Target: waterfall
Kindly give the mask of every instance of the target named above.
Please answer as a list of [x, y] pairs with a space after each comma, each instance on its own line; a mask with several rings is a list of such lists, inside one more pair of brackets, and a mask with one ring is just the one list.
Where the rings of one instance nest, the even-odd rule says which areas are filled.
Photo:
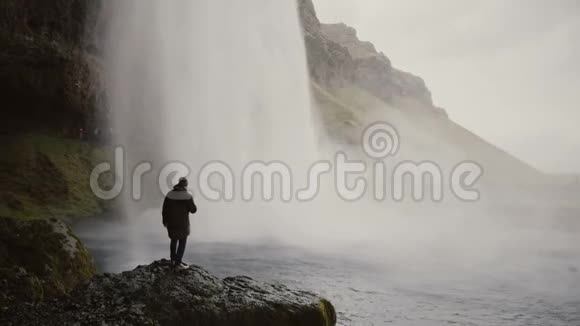
[[[124, 205], [128, 216], [140, 216], [145, 206], [158, 219], [152, 227], [160, 228], [159, 210], [163, 195], [157, 187], [157, 172], [165, 163], [179, 161], [190, 167], [190, 184], [201, 211], [192, 231], [199, 237], [226, 234], [224, 227], [241, 238], [248, 229], [264, 228], [264, 235], [276, 222], [276, 217], [283, 215], [290, 219], [301, 212], [298, 204], [261, 201], [257, 195], [251, 203], [239, 200], [239, 182], [236, 178], [236, 199], [232, 202], [211, 202], [196, 193], [197, 170], [210, 161], [222, 161], [228, 164], [239, 178], [240, 168], [252, 161], [281, 161], [289, 165], [296, 176], [306, 176], [305, 168], [315, 160], [317, 143], [312, 114], [304, 43], [295, 1], [248, 0], [242, 1], [218, 0], [194, 1], [120, 0], [112, 2], [106, 12], [105, 73], [115, 142], [124, 148], [126, 157], [126, 179], [137, 163], [152, 162], [153, 169], [144, 180], [144, 199], [138, 202], [125, 195]], [[125, 191], [131, 184], [125, 180]], [[173, 181], [180, 175], [173, 175]]]

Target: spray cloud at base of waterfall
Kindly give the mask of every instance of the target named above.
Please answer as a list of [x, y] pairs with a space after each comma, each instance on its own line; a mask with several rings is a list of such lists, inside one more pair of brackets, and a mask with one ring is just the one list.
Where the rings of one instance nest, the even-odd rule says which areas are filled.
[[[185, 1], [115, 0], [104, 16], [108, 29], [105, 45], [108, 103], [113, 113], [113, 128], [116, 142], [126, 150], [126, 166], [131, 167], [143, 161], [151, 162], [154, 170], [171, 161], [185, 162], [193, 174], [209, 161], [223, 161], [237, 171], [250, 161], [282, 161], [292, 166], [295, 175], [306, 176], [309, 164], [338, 150], [355, 151], [330, 144], [323, 137], [311, 104], [305, 50], [295, 2], [258, 0], [234, 2], [224, 0], [202, 1]], [[327, 188], [315, 201], [285, 203], [256, 201], [210, 202], [196, 195], [200, 212], [192, 220], [193, 237], [201, 241], [276, 241], [325, 250], [354, 250], [357, 254], [405, 260], [422, 259], [434, 252], [464, 259], [492, 258], [514, 239], [500, 224], [485, 218], [492, 213], [487, 205], [469, 206], [464, 203], [444, 205], [415, 203], [390, 205], [369, 200], [353, 203], [338, 200]], [[129, 228], [129, 238], [144, 238], [143, 225], [155, 231], [156, 236], [164, 236], [159, 214], [162, 198], [157, 186], [156, 173], [150, 172], [145, 177], [145, 200], [138, 202], [125, 199], [125, 215], [136, 228]], [[403, 140], [432, 136], [423, 131], [412, 130]], [[528, 234], [529, 238], [514, 247], [537, 240], [539, 234]], [[368, 115], [367, 120], [384, 120], [384, 115]], [[135, 255], [148, 255], [135, 248]], [[437, 153], [434, 145], [428, 155]], [[397, 121], [397, 128], [405, 121]]]
[[[170, 161], [184, 162], [194, 173], [207, 162], [222, 160], [235, 170], [250, 161], [283, 161], [297, 171], [305, 169], [317, 156], [317, 141], [311, 105], [305, 51], [295, 1], [276, 2], [260, 0], [239, 2], [221, 1], [148, 1], [124, 0], [113, 2], [103, 16], [108, 28], [105, 44], [108, 103], [113, 113], [113, 128], [116, 142], [126, 150], [125, 166], [130, 167], [144, 161], [152, 162], [153, 170]], [[239, 234], [273, 226], [278, 219], [308, 214], [321, 215], [313, 205], [306, 211], [301, 207], [268, 203], [212, 203], [196, 197], [201, 208], [198, 216], [209, 233], [212, 228], [224, 235], [230, 230]], [[155, 187], [154, 172], [144, 177], [145, 200], [137, 203], [125, 198], [125, 214], [137, 223], [142, 212], [149, 208], [160, 206], [162, 198]]]

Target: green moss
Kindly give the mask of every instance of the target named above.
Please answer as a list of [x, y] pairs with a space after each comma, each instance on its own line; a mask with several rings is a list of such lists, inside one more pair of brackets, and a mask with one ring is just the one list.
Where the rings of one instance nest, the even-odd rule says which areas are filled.
[[336, 313], [334, 308], [330, 302], [325, 299], [321, 299], [319, 303], [319, 308], [323, 317], [324, 322], [323, 326], [332, 326], [336, 325], [337, 320], [336, 319]]
[[312, 94], [314, 103], [318, 109], [322, 124], [323, 124], [329, 136], [333, 139], [348, 143], [355, 143], [359, 140], [360, 136], [357, 131], [359, 128], [359, 122], [355, 114], [355, 110], [342, 102], [335, 95], [324, 89], [315, 83], [312, 83]]
[[[4, 280], [8, 287], [7, 291], [11, 297], [27, 301], [35, 301], [47, 297], [59, 296], [67, 293], [79, 284], [84, 282], [94, 275], [96, 269], [93, 261], [87, 250], [64, 223], [56, 220], [29, 220], [6, 218], [0, 217], [0, 279]], [[7, 298], [2, 301], [11, 301]]]
[[93, 216], [102, 212], [104, 205], [92, 192], [89, 185], [90, 172], [96, 163], [106, 159], [106, 149], [82, 141], [38, 134], [29, 134], [16, 136], [0, 136], [0, 149], [3, 154], [0, 159], [0, 181], [3, 186], [0, 192], [0, 215], [22, 218], [43, 218], [48, 217], [71, 218]]
[[25, 301], [41, 301], [44, 297], [44, 292], [41, 281], [36, 276], [28, 274], [24, 269], [17, 267], [5, 268], [0, 266], [0, 280], [5, 283], [3, 289], [0, 293], [0, 309], [8, 306], [14, 303]]

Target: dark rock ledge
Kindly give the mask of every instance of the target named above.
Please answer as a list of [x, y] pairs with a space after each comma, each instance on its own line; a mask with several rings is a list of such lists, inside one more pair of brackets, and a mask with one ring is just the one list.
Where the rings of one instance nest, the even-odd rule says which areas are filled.
[[259, 283], [247, 277], [234, 277], [219, 279], [200, 267], [195, 266], [182, 270], [175, 270], [166, 259], [144, 266], [140, 266], [133, 270], [119, 274], [107, 274], [95, 276], [85, 285], [78, 288], [65, 297], [37, 303], [12, 305], [0, 313], [0, 324], [5, 325], [201, 325], [205, 326], [230, 325], [240, 326], [249, 325], [263, 326], [272, 325], [286, 326], [295, 325], [313, 325], [330, 326], [336, 324], [336, 315], [333, 307], [328, 301], [308, 292], [292, 290], [282, 284], [269, 284]]

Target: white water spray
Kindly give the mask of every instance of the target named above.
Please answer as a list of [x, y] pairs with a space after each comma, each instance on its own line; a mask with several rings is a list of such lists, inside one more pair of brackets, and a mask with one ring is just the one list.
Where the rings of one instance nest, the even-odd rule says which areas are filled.
[[[157, 187], [157, 173], [163, 164], [179, 160], [191, 168], [190, 178], [194, 190], [197, 172], [207, 162], [218, 160], [225, 162], [237, 173], [246, 164], [254, 160], [278, 160], [290, 165], [295, 176], [306, 175], [306, 166], [315, 161], [316, 142], [311, 109], [305, 50], [295, 1], [252, 0], [248, 1], [209, 0], [205, 1], [174, 0], [170, 1], [138, 0], [122, 0], [111, 3], [106, 44], [106, 70], [109, 104], [113, 113], [113, 128], [116, 142], [126, 150], [126, 170], [129, 174], [137, 163], [145, 161], [151, 162], [154, 170], [147, 177], [144, 203], [125, 200], [126, 215], [141, 216], [142, 206], [154, 208], [152, 215], [158, 215], [162, 196]], [[295, 204], [254, 202], [243, 203], [238, 198], [232, 203], [211, 203], [196, 195], [200, 210], [192, 231], [200, 238], [229, 234], [245, 238], [245, 229], [267, 228], [277, 222], [275, 218], [303, 214]]]
[[[108, 92], [116, 141], [126, 149], [128, 175], [140, 161], [151, 161], [156, 170], [169, 161], [181, 161], [191, 167], [191, 180], [195, 180], [198, 169], [207, 162], [217, 160], [225, 161], [237, 172], [251, 160], [280, 160], [292, 165], [295, 177], [306, 176], [305, 166], [316, 161], [315, 135], [309, 97], [305, 54], [295, 1], [249, 0], [241, 2], [221, 0], [191, 1], [118, 0], [111, 3], [107, 24], [109, 31], [106, 44], [106, 70]], [[422, 268], [442, 260], [441, 255], [461, 266], [481, 261], [495, 261], [508, 248], [528, 250], [544, 236], [543, 230], [515, 234], [519, 227], [505, 227], [503, 215], [492, 220], [485, 207], [458, 205], [421, 205], [414, 203], [408, 207], [389, 202], [367, 202], [353, 203], [321, 198], [312, 203], [240, 202], [238, 182], [236, 202], [207, 202], [196, 192], [199, 212], [192, 220], [193, 239], [211, 241], [263, 240], [267, 237], [293, 244], [325, 244], [344, 255], [366, 256], [375, 261], [408, 266], [414, 263]], [[145, 263], [152, 259], [139, 242], [160, 240], [166, 242], [161, 225], [160, 208], [163, 194], [157, 188], [156, 171], [149, 173], [145, 199], [138, 203], [126, 199], [127, 215], [131, 217], [128, 239], [135, 244], [129, 253], [134, 261]], [[411, 146], [417, 131], [416, 123], [409, 123], [409, 142]], [[385, 119], [383, 111], [378, 117], [368, 116], [369, 120]], [[146, 215], [139, 203], [150, 209]]]

